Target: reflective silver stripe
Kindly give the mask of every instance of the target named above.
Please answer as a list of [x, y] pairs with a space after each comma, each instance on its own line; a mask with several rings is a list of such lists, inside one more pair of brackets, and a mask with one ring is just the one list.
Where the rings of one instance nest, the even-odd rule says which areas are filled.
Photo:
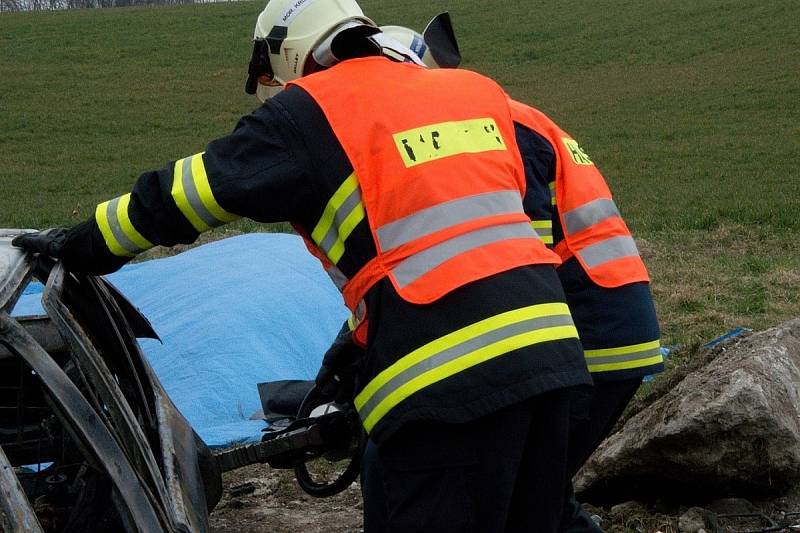
[[326, 234], [320, 241], [319, 246], [327, 255], [339, 239], [339, 229], [343, 224], [345, 220], [361, 201], [360, 187], [356, 187], [344, 201], [334, 214], [335, 223], [331, 225]]
[[435, 205], [380, 227], [376, 232], [380, 246], [384, 252], [434, 232], [468, 221], [495, 215], [524, 212], [520, 192], [516, 190], [507, 190], [478, 194], [457, 199]]
[[400, 288], [407, 286], [418, 278], [427, 273], [446, 261], [461, 254], [488, 244], [504, 240], [523, 238], [538, 239], [537, 235], [528, 222], [521, 222], [484, 228], [455, 237], [410, 256], [393, 268], [391, 272]]
[[445, 349], [438, 353], [421, 361], [399, 373], [380, 387], [364, 404], [358, 411], [362, 420], [366, 420], [374, 409], [388, 396], [405, 384], [424, 374], [470, 353], [498, 342], [524, 333], [547, 328], [573, 325], [572, 316], [568, 315], [553, 315], [530, 319], [510, 324], [487, 332]]
[[572, 210], [568, 211], [564, 213], [564, 218], [567, 234], [574, 234], [608, 218], [617, 217], [621, 216], [613, 200], [609, 199], [597, 199]]
[[209, 226], [214, 227], [225, 224], [225, 222], [218, 219], [208, 210], [201, 199], [195, 183], [192, 171], [192, 160], [196, 157], [203, 157], [199, 154], [190, 157], [186, 157], [183, 161], [181, 171], [181, 178], [184, 194], [191, 208], [198, 217]]
[[638, 249], [632, 237], [628, 236], [617, 236], [601, 241], [591, 245], [577, 252], [577, 253], [589, 269], [610, 261], [626, 257], [639, 255]]
[[661, 355], [660, 346], [648, 349], [621, 355], [615, 355], [600, 357], [587, 357], [586, 361], [588, 365], [592, 366], [604, 364], [625, 362], [649, 358]]
[[553, 233], [553, 231], [551, 227], [547, 228], [543, 227], [534, 227], [532, 226], [534, 230], [538, 236], [543, 238], [546, 237], [552, 237]]
[[366, 305], [363, 299], [359, 301], [359, 302], [356, 308], [354, 315], [358, 322], [362, 321], [366, 316]]
[[127, 251], [134, 254], [136, 254], [144, 250], [138, 246], [126, 235], [121, 226], [121, 223], [117, 215], [117, 210], [121, 197], [118, 197], [109, 201], [106, 208], [106, 212], [108, 223], [114, 237], [120, 245]]
[[326, 272], [333, 282], [337, 288], [341, 291], [346, 283], [348, 282], [348, 278], [344, 275], [338, 267], [332, 266], [326, 270]]
[[359, 301], [359, 302], [354, 313], [348, 318], [347, 323], [350, 330], [353, 331], [359, 326], [366, 316], [366, 305], [363, 299]]

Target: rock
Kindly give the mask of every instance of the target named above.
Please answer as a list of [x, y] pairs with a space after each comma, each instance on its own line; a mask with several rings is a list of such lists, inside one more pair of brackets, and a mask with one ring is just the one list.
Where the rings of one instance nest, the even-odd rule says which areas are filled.
[[674, 501], [670, 501], [659, 498], [652, 503], [652, 510], [654, 513], [668, 515], [676, 515], [680, 514], [679, 508]]
[[704, 531], [706, 525], [704, 517], [705, 513], [705, 510], [699, 507], [691, 507], [678, 518], [678, 529], [680, 533], [699, 533], [700, 531]]
[[610, 514], [613, 516], [627, 515], [635, 513], [639, 513], [645, 510], [645, 506], [641, 502], [635, 501], [626, 501], [626, 502], [615, 505], [610, 508]]
[[233, 509], [239, 509], [244, 507], [245, 506], [245, 502], [244, 501], [237, 498], [234, 498], [229, 500], [226, 504], [224, 504], [226, 508]]
[[595, 502], [625, 501], [632, 498], [702, 500], [739, 494], [749, 496], [771, 496], [791, 487], [800, 480], [800, 318], [750, 336], [727, 346], [703, 368], [687, 376], [677, 385], [647, 408], [630, 418], [620, 431], [609, 437], [599, 448], [576, 477], [576, 488], [582, 499]]
[[722, 498], [714, 501], [707, 505], [708, 510], [718, 515], [737, 514], [748, 514], [756, 511], [756, 507], [748, 500], [741, 498]]

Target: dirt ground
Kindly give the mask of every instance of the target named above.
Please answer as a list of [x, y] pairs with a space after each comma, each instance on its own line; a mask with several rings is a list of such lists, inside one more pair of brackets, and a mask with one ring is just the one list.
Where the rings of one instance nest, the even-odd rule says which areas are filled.
[[[338, 495], [327, 498], [316, 498], [306, 495], [297, 485], [290, 470], [274, 470], [266, 465], [253, 465], [223, 474], [224, 493], [223, 498], [210, 517], [211, 533], [358, 533], [362, 531], [362, 500], [359, 485], [355, 483]], [[251, 482], [255, 489], [252, 493], [235, 496], [230, 491]]]
[[[299, 489], [291, 471], [272, 469], [265, 465], [254, 465], [224, 475], [223, 480], [225, 491], [223, 499], [211, 516], [211, 531], [215, 533], [296, 532], [353, 533], [362, 531], [362, 499], [357, 483], [335, 497], [318, 499], [308, 496]], [[784, 533], [800, 533], [800, 485], [786, 495], [763, 500], [738, 498], [716, 499], [710, 496], [707, 501], [649, 502], [626, 502], [602, 507], [586, 505], [588, 512], [597, 517], [603, 530], [609, 533], [697, 533], [701, 526], [706, 532], [741, 533], [757, 533], [769, 531]], [[721, 346], [711, 350], [699, 350], [695, 347], [676, 353], [671, 363], [675, 367], [661, 379], [641, 391], [629, 407], [619, 425], [674, 387], [688, 374], [705, 365], [722, 350]], [[248, 483], [252, 484], [252, 493], [235, 496], [230, 491]], [[747, 515], [734, 518], [726, 515]]]
[[[331, 498], [313, 498], [302, 492], [295, 482], [291, 471], [272, 469], [265, 465], [254, 465], [223, 475], [224, 497], [210, 517], [211, 532], [218, 533], [358, 533], [362, 531], [362, 500], [358, 484]], [[661, 502], [650, 503], [626, 502], [618, 506], [601, 507], [587, 506], [588, 511], [602, 519], [601, 526], [609, 533], [675, 533], [688, 530], [679, 528], [681, 518], [691, 506], [701, 507], [706, 518], [706, 531], [731, 532], [751, 532], [767, 529], [769, 517], [778, 525], [788, 525], [782, 529], [772, 530], [785, 533], [800, 532], [800, 486], [790, 493], [779, 498], [756, 502], [733, 498], [707, 502], [672, 504]], [[765, 515], [716, 520], [719, 526], [716, 530], [710, 528], [709, 515], [715, 511], [717, 515], [730, 514], [760, 514]], [[254, 492], [234, 497], [230, 491], [249, 483], [253, 484]]]

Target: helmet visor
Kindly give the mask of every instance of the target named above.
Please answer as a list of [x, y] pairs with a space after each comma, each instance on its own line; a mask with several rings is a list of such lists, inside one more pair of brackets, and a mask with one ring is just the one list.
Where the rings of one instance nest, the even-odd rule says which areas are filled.
[[263, 38], [256, 38], [254, 41], [252, 56], [248, 68], [248, 75], [245, 86], [245, 93], [255, 95], [259, 84], [259, 79], [270, 81], [275, 77], [269, 59], [269, 46], [267, 40]]

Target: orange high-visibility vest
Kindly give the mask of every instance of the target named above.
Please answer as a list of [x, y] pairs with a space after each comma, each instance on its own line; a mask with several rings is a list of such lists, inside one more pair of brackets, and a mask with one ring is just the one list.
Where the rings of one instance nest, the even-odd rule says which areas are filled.
[[523, 265], [560, 263], [560, 258], [541, 243], [523, 211], [522, 198], [525, 188], [525, 179], [506, 96], [502, 89], [490, 79], [465, 70], [430, 70], [377, 57], [348, 60], [327, 70], [290, 82], [303, 88], [318, 103], [352, 164], [378, 255], [361, 268], [342, 288], [346, 304], [354, 313], [368, 289], [387, 276], [400, 296], [408, 302], [427, 304], [470, 282]]
[[555, 250], [563, 261], [575, 256], [592, 280], [602, 287], [611, 288], [642, 281], [649, 282], [648, 273], [629, 230], [616, 207], [609, 189], [602, 175], [574, 140], [541, 112], [524, 104], [510, 100], [513, 120], [546, 137], [554, 148], [556, 155], [555, 199], [565, 239], [556, 245]]

